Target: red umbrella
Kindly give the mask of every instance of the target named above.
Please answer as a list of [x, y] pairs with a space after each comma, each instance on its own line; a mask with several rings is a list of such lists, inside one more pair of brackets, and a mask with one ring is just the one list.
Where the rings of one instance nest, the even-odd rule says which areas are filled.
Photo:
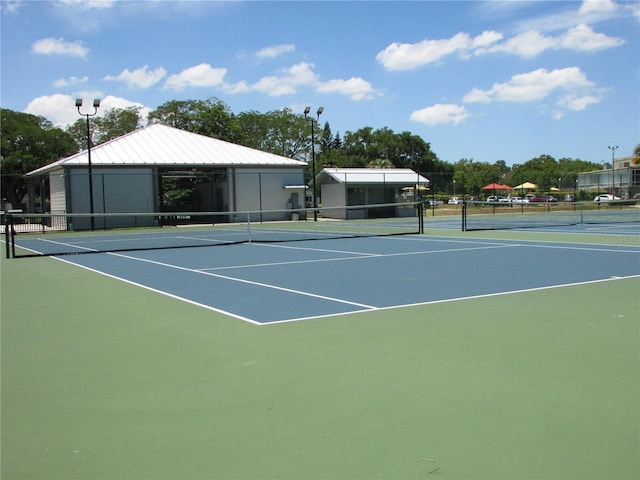
[[483, 187], [483, 190], [512, 190], [512, 187], [509, 186], [496, 183], [492, 183]]

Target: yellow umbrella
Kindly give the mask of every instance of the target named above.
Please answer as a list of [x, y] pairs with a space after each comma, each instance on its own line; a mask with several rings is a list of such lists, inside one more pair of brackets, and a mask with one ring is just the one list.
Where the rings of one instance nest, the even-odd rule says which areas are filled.
[[537, 189], [537, 185], [533, 183], [529, 182], [525, 182], [521, 184], [514, 187], [513, 188], [517, 190], [518, 189]]

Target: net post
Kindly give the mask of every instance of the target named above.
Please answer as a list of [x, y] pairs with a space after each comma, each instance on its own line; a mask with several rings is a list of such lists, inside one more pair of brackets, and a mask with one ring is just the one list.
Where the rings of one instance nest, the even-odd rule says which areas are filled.
[[423, 203], [420, 201], [418, 204], [417, 212], [418, 214], [418, 233], [420, 234], [424, 234], [424, 210]]
[[250, 216], [250, 212], [247, 212], [247, 229], [248, 243], [250, 244], [252, 243], [251, 230]]
[[463, 232], [466, 231], [466, 220], [467, 206], [466, 201], [463, 197], [462, 207], [461, 212], [462, 212], [461, 219], [461, 229]]
[[11, 258], [10, 251], [10, 243], [9, 228], [10, 216], [6, 214], [4, 219], [4, 223], [5, 245], [5, 254], [7, 259]]

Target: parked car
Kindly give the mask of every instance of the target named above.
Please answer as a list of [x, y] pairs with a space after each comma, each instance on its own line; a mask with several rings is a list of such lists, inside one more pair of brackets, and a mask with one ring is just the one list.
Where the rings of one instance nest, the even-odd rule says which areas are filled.
[[620, 200], [620, 197], [610, 194], [602, 194], [597, 196], [596, 196], [593, 201], [597, 203], [614, 201], [616, 200]]
[[524, 204], [529, 203], [529, 200], [527, 198], [517, 197], [510, 197], [510, 199], [511, 203], [516, 204]]
[[505, 200], [503, 199], [507, 198], [503, 196], [490, 195], [492, 196], [487, 197], [486, 201], [489, 203], [498, 203]]
[[462, 204], [462, 199], [459, 197], [452, 197], [448, 200], [448, 204], [451, 205], [455, 205]]
[[533, 195], [533, 196], [529, 198], [529, 202], [532, 203], [551, 203], [559, 201], [554, 197], [551, 195]]
[[564, 201], [567, 202], [575, 202], [575, 195], [571, 194], [567, 194], [566, 196], [565, 194]]

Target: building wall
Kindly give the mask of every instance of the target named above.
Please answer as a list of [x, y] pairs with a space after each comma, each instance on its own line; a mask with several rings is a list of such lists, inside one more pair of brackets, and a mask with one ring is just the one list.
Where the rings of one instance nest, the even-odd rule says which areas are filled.
[[[155, 183], [155, 176], [152, 168], [94, 168], [91, 175], [93, 187], [93, 212], [97, 214], [108, 213], [152, 213], [157, 211], [157, 189]], [[87, 213], [91, 212], [89, 193], [89, 177], [87, 168], [68, 169], [65, 176], [67, 183], [67, 213]], [[112, 218], [107, 220], [98, 216], [95, 220], [95, 228], [110, 228], [130, 226], [127, 222], [132, 222], [125, 217], [117, 219]], [[73, 219], [75, 229], [86, 229], [90, 223], [89, 218], [77, 218]], [[151, 216], [141, 223], [151, 225], [155, 220]]]
[[[578, 174], [578, 182], [577, 186], [578, 190], [583, 190], [596, 193], [609, 192], [615, 187], [615, 194], [621, 196], [621, 198], [630, 198], [636, 193], [640, 192], [640, 167], [628, 167], [587, 172]], [[619, 162], [616, 161], [616, 167]]]
[[63, 213], [67, 211], [65, 182], [63, 169], [60, 169], [50, 172], [49, 177], [50, 201], [50, 209], [52, 213]]
[[[234, 211], [239, 212], [253, 212], [269, 210], [283, 210], [291, 208], [291, 198], [292, 192], [284, 187], [290, 185], [304, 185], [304, 173], [302, 168], [286, 168], [256, 169], [236, 168], [232, 175], [230, 193], [233, 198], [230, 204], [235, 206]], [[252, 220], [282, 220], [290, 218], [290, 213], [286, 211], [252, 214]], [[238, 220], [245, 220], [243, 217]]]

